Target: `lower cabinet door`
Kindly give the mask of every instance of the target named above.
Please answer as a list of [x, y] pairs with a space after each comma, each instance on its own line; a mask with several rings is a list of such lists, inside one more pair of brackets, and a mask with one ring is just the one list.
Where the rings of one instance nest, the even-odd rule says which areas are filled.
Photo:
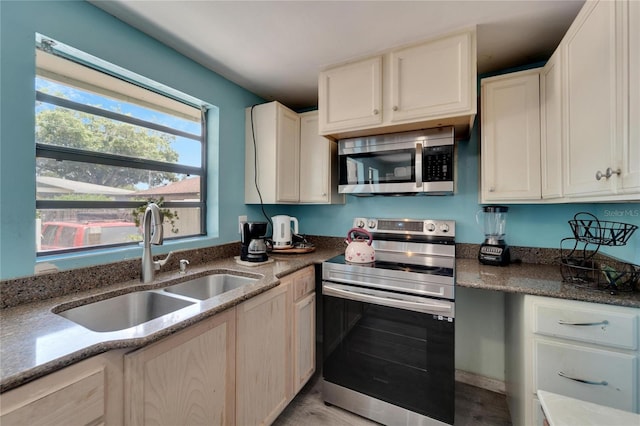
[[302, 388], [313, 374], [315, 370], [315, 294], [311, 293], [294, 304], [294, 393], [297, 394]]
[[280, 285], [237, 306], [237, 322], [238, 330], [236, 376], [236, 421], [239, 426], [254, 426], [271, 424], [287, 405], [293, 395], [291, 369], [291, 298], [289, 277], [284, 277]]
[[544, 390], [603, 405], [628, 411], [637, 412], [637, 367], [638, 361], [637, 356], [616, 352], [596, 349], [584, 346], [564, 344], [536, 339], [534, 345], [535, 367], [535, 378], [534, 389]]
[[125, 355], [125, 425], [235, 425], [235, 376], [235, 309], [230, 309], [183, 331], [141, 349]]

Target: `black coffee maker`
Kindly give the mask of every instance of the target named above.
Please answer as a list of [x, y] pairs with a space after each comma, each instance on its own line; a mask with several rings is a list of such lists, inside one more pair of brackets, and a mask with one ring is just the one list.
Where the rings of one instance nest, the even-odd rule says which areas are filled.
[[268, 260], [266, 244], [265, 245], [264, 236], [267, 231], [267, 222], [245, 222], [242, 224], [241, 243], [241, 251], [240, 260], [251, 262], [264, 262]]

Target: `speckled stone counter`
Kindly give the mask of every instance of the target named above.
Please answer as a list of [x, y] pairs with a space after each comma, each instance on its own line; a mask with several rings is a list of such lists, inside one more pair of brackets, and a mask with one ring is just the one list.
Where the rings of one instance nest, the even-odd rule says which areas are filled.
[[640, 292], [627, 293], [623, 292], [613, 295], [606, 291], [592, 290], [562, 282], [562, 278], [559, 265], [549, 264], [514, 264], [504, 267], [482, 265], [475, 259], [456, 259], [456, 286], [515, 293], [520, 293], [566, 299], [640, 308]]
[[[340, 249], [319, 247], [315, 252], [303, 255], [272, 255], [273, 262], [257, 266], [240, 266], [232, 257], [213, 261], [189, 268], [187, 274], [180, 274], [176, 271], [157, 274], [155, 280], [148, 284], [141, 284], [138, 279], [78, 292], [73, 294], [20, 305], [0, 310], [0, 393], [89, 357], [113, 349], [139, 347], [153, 342], [234, 306], [279, 284], [279, 278], [311, 265], [321, 262], [339, 253]], [[204, 275], [224, 272], [260, 278], [257, 282], [189, 306], [173, 313], [122, 331], [110, 332], [94, 332], [61, 317], [53, 312], [135, 291], [157, 289]]]
[[[169, 271], [157, 274], [155, 281], [149, 284], [140, 284], [135, 266], [139, 267], [139, 260], [132, 266], [129, 261], [116, 265], [77, 271], [70, 271], [39, 277], [1, 282], [2, 297], [31, 281], [41, 281], [69, 290], [57, 281], [73, 280], [74, 276], [87, 283], [84, 287], [67, 292], [64, 296], [50, 297], [32, 293], [20, 296], [21, 304], [0, 310], [0, 393], [86, 358], [112, 349], [135, 348], [151, 343], [238, 304], [279, 284], [279, 278], [310, 265], [318, 264], [342, 252], [345, 248], [340, 238], [328, 239], [325, 243], [316, 244], [317, 250], [311, 254], [292, 255], [280, 254], [271, 256], [274, 262], [257, 266], [241, 266], [232, 259], [235, 248], [217, 249], [217, 257], [211, 258], [211, 253], [204, 254], [199, 262], [192, 262], [186, 275], [177, 273], [177, 266], [163, 269]], [[156, 289], [215, 272], [231, 272], [236, 274], [261, 277], [256, 283], [220, 295], [182, 309], [177, 313], [156, 319], [124, 331], [112, 332], [93, 332], [53, 313], [68, 308], [134, 291]], [[559, 266], [552, 264], [516, 264], [505, 267], [481, 266], [475, 258], [456, 259], [457, 286], [495, 291], [523, 293], [544, 296], [634, 307], [640, 308], [640, 293], [610, 295], [605, 292], [585, 290], [562, 282]], [[115, 272], [124, 267], [125, 280], [97, 287], [92, 281], [109, 278], [108, 270]], [[458, 256], [475, 256], [477, 248], [461, 245]], [[35, 300], [29, 304], [24, 300]]]

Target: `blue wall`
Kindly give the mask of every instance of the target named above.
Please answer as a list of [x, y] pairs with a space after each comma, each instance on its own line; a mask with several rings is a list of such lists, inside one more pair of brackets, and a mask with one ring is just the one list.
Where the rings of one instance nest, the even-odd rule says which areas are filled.
[[[250, 220], [261, 220], [260, 207], [243, 205], [244, 159], [244, 107], [263, 101], [258, 97], [188, 59], [164, 45], [83, 1], [0, 1], [0, 279], [31, 275], [35, 264], [35, 201], [34, 92], [35, 61], [34, 54], [35, 32], [41, 33], [113, 63], [199, 98], [218, 107], [219, 133], [219, 160], [212, 151], [211, 166], [222, 178], [210, 180], [209, 199], [219, 203], [219, 218], [210, 210], [209, 230], [218, 236], [178, 243], [168, 243], [153, 252], [160, 254], [171, 250], [202, 247], [237, 241], [237, 215], [248, 214]], [[457, 241], [480, 244], [484, 236], [475, 222], [475, 214], [478, 209], [478, 130], [475, 126], [468, 141], [459, 141], [458, 193], [452, 197], [357, 198], [349, 196], [345, 206], [266, 206], [268, 216], [283, 213], [299, 217], [301, 233], [343, 237], [355, 216], [420, 217], [453, 219], [457, 221]], [[567, 222], [577, 212], [588, 211], [602, 219], [640, 224], [640, 204], [619, 204], [512, 205], [509, 214], [507, 239], [511, 245], [557, 248], [561, 238], [570, 234]], [[48, 258], [60, 268], [67, 269], [140, 257], [140, 248], [129, 248], [96, 255], [79, 255], [66, 259]], [[640, 231], [636, 233], [627, 246], [607, 250], [613, 255], [640, 265]]]
[[[457, 192], [454, 196], [372, 197], [347, 196], [346, 205], [316, 206], [266, 206], [267, 215], [288, 214], [299, 218], [301, 234], [343, 236], [352, 225], [354, 217], [383, 217], [452, 219], [456, 221], [456, 240], [465, 243], [481, 243], [484, 237], [481, 228], [476, 224], [475, 215], [481, 207], [478, 201], [479, 181], [479, 137], [477, 116], [468, 141], [458, 141]], [[603, 204], [551, 204], [547, 205], [519, 204], [510, 205], [507, 224], [507, 242], [514, 246], [559, 248], [561, 238], [572, 236], [568, 221], [578, 212], [590, 212], [602, 220], [618, 221], [640, 225], [640, 203]], [[640, 231], [636, 231], [627, 246], [602, 249], [610, 254], [636, 264], [640, 264]], [[250, 218], [257, 220], [261, 218], [260, 209], [252, 207]]]
[[[35, 172], [34, 118], [35, 32], [40, 33], [203, 100], [218, 107], [213, 114], [219, 123], [219, 140], [212, 141], [219, 144], [219, 164], [215, 150], [211, 150], [211, 169], [219, 172], [221, 179], [210, 180], [209, 197], [220, 204], [219, 217], [210, 208], [208, 226], [214, 237], [175, 244], [167, 243], [153, 252], [160, 254], [171, 250], [209, 246], [238, 240], [236, 216], [247, 213], [243, 195], [244, 133], [244, 109], [250, 105], [262, 102], [260, 98], [199, 65], [90, 4], [83, 1], [0, 1], [0, 275], [0, 279], [31, 275], [36, 261], [35, 250]], [[63, 260], [54, 257], [46, 259], [61, 268], [66, 269], [139, 257], [142, 250], [136, 247], [95, 255], [82, 255]]]

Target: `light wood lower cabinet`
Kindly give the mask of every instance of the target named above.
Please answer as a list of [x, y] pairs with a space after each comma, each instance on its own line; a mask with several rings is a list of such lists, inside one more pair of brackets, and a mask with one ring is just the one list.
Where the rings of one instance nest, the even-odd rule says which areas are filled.
[[163, 340], [126, 355], [125, 360], [126, 385], [125, 390], [125, 425], [235, 425], [235, 393], [234, 389], [235, 375], [235, 307], [226, 311]]
[[291, 302], [288, 282], [283, 279], [280, 285], [237, 306], [237, 323], [238, 327], [236, 385], [236, 417], [238, 425], [267, 425], [273, 422], [278, 415], [286, 406], [292, 393], [291, 368], [291, 315], [289, 307]]
[[294, 395], [298, 393], [306, 383], [315, 371], [316, 361], [315, 341], [316, 319], [315, 277], [313, 267], [309, 267], [294, 276], [294, 294], [293, 315], [294, 319], [293, 324], [293, 365]]
[[66, 426], [71, 425], [122, 425], [123, 388], [122, 379], [123, 351], [113, 351], [80, 362], [3, 394], [0, 398], [0, 422], [3, 426], [24, 425]]

